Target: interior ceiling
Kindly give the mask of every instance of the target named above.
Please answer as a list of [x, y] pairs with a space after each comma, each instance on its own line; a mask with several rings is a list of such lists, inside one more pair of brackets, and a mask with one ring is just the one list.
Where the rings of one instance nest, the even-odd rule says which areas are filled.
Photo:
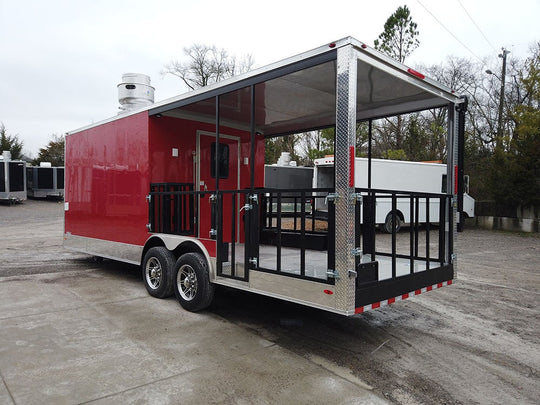
[[[335, 125], [336, 85], [336, 61], [332, 60], [327, 62], [259, 83], [255, 85], [255, 130], [269, 137]], [[447, 104], [444, 98], [438, 97], [418, 86], [411, 80], [404, 80], [358, 59], [357, 82], [357, 119], [359, 120], [403, 113]], [[248, 86], [220, 96], [220, 125], [249, 130], [251, 126], [251, 92]], [[169, 116], [215, 123], [215, 97], [170, 110], [162, 114]]]

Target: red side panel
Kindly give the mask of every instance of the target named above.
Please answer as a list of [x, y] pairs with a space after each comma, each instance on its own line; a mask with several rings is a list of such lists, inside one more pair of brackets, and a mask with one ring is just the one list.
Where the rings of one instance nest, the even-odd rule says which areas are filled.
[[148, 205], [145, 198], [149, 191], [149, 159], [148, 114], [143, 112], [70, 135], [66, 137], [65, 176], [65, 200], [69, 208], [65, 215], [65, 231], [74, 235], [139, 245], [143, 245], [148, 236], [146, 225], [148, 221]]

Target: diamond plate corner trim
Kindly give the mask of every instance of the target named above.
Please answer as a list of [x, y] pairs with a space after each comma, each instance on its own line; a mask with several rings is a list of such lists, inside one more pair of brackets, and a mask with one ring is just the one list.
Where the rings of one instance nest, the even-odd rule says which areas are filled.
[[[357, 56], [354, 47], [350, 45], [346, 45], [337, 49], [336, 119], [335, 146], [335, 192], [342, 196], [335, 204], [335, 269], [340, 274], [346, 275], [355, 268], [355, 258], [351, 253], [354, 248], [355, 212], [351, 197], [355, 189], [349, 185], [350, 166], [349, 151], [350, 146], [355, 146], [356, 124], [357, 76]], [[335, 281], [336, 309], [348, 312], [354, 312], [355, 304], [355, 278], [342, 277]]]
[[[458, 163], [458, 138], [457, 134], [458, 128], [458, 121], [456, 111], [456, 105], [452, 103], [448, 108], [448, 140], [452, 147], [451, 152], [448, 156], [452, 156], [452, 163], [449, 169], [451, 176], [447, 177], [453, 179], [450, 190], [455, 190], [454, 185], [456, 181], [454, 168]], [[448, 262], [454, 264], [454, 277], [457, 277], [458, 264], [456, 260], [452, 260], [451, 254], [455, 254], [455, 244], [457, 240], [457, 205], [452, 203], [452, 218], [451, 218], [453, 227], [448, 231], [453, 233], [453, 252], [447, 247], [446, 251], [448, 252]], [[447, 236], [446, 241], [450, 240]], [[455, 194], [452, 200], [456, 198]]]

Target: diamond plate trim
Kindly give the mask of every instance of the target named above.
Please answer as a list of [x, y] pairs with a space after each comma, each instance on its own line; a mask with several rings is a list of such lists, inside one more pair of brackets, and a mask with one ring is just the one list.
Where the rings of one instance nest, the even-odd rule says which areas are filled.
[[[346, 275], [355, 268], [355, 258], [351, 253], [354, 248], [355, 214], [353, 201], [354, 187], [349, 186], [349, 176], [351, 172], [349, 154], [349, 146], [355, 146], [357, 85], [357, 61], [356, 50], [350, 45], [341, 47], [337, 51], [336, 119], [335, 152], [335, 192], [344, 198], [338, 199], [335, 204], [335, 270], [340, 274]], [[336, 309], [353, 313], [355, 309], [355, 278], [343, 276], [335, 281]]]

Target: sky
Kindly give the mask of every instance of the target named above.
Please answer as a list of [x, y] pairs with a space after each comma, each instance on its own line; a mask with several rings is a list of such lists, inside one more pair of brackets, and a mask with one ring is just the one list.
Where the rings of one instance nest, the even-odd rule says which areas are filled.
[[121, 82], [123, 73], [134, 72], [150, 75], [156, 102], [185, 93], [187, 89], [178, 77], [161, 75], [164, 65], [172, 60], [181, 60], [184, 48], [196, 43], [217, 46], [240, 58], [250, 53], [258, 68], [345, 37], [351, 36], [371, 46], [383, 29], [385, 21], [399, 6], [408, 5], [413, 19], [418, 25], [420, 45], [405, 63], [410, 66], [442, 64], [449, 55], [485, 61], [487, 68], [500, 72], [500, 60], [497, 56], [502, 46], [511, 51], [510, 57], [525, 59], [531, 45], [540, 40], [540, 0], [404, 0], [354, 1], [338, 0], [324, 1], [316, 0], [230, 1], [198, 0], [0, 0], [0, 120], [9, 135], [17, 135], [23, 143], [23, 153], [30, 157], [36, 157], [40, 148], [45, 147], [54, 135], [60, 135], [116, 115], [119, 110], [117, 85]]

